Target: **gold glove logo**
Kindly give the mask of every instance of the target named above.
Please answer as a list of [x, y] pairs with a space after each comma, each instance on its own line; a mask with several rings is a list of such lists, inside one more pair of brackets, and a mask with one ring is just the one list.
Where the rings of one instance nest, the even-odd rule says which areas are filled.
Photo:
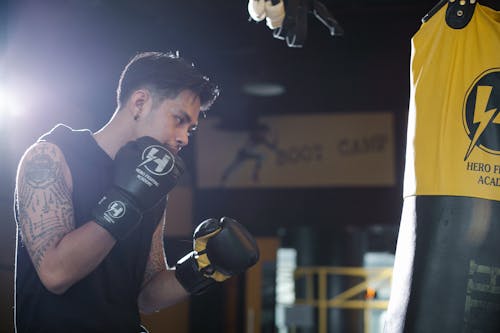
[[470, 141], [468, 148], [465, 154], [464, 161], [468, 159], [471, 154], [476, 147], [491, 154], [500, 155], [500, 109], [499, 105], [500, 97], [499, 89], [500, 85], [500, 73], [499, 69], [493, 69], [482, 73], [469, 89], [466, 98], [463, 114], [463, 119], [465, 128]]
[[143, 162], [137, 166], [145, 166], [146, 170], [155, 175], [162, 176], [168, 174], [173, 168], [175, 159], [172, 153], [163, 147], [159, 145], [148, 146], [143, 152], [142, 157]]

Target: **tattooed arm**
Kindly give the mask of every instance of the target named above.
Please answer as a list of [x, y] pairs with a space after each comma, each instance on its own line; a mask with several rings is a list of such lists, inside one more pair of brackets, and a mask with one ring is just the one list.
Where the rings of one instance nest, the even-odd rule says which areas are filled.
[[164, 235], [165, 219], [165, 212], [161, 220], [153, 235], [152, 244], [150, 253], [146, 268], [143, 285], [138, 301], [141, 312], [146, 313], [151, 313], [160, 309], [174, 304], [188, 296], [188, 294], [179, 283], [175, 276], [175, 270], [167, 268], [166, 256], [165, 256], [163, 239]]
[[72, 180], [70, 171], [62, 153], [56, 145], [46, 142], [40, 142], [29, 148], [22, 158], [18, 170], [16, 184], [16, 192], [19, 216], [19, 226], [23, 242], [24, 242], [41, 281], [48, 290], [57, 294], [62, 294], [75, 283], [93, 271], [109, 252], [115, 243], [114, 238], [106, 231], [94, 222], [88, 222], [75, 230], [72, 199]]

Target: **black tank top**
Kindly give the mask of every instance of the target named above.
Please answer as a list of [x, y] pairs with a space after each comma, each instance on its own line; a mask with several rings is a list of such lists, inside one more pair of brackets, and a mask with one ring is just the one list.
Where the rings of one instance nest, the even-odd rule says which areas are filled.
[[[145, 214], [140, 226], [126, 240], [118, 242], [98, 267], [86, 277], [72, 286], [62, 296], [48, 292], [41, 282], [31, 261], [27, 250], [22, 242], [22, 237], [18, 236], [16, 263], [16, 325], [18, 333], [55, 332], [89, 333], [106, 332], [125, 332], [138, 333], [140, 320], [137, 302], [150, 249], [152, 235], [161, 218], [165, 205], [164, 200]], [[73, 192], [72, 196], [76, 228], [92, 220], [91, 211], [110, 184], [113, 160], [98, 146], [89, 130], [74, 130], [64, 125], [58, 125], [38, 140], [56, 144], [62, 151], [71, 172], [73, 181]]]

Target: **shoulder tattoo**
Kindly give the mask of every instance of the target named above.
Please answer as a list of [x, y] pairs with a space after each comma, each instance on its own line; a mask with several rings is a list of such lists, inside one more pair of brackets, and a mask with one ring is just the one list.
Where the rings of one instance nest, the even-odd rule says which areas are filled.
[[52, 246], [74, 228], [73, 213], [73, 207], [71, 199], [71, 190], [65, 177], [60, 154], [55, 146], [42, 143], [32, 148], [23, 161], [23, 165], [17, 180], [16, 190], [19, 219], [19, 224], [23, 238], [34, 264], [38, 268], [46, 250]]

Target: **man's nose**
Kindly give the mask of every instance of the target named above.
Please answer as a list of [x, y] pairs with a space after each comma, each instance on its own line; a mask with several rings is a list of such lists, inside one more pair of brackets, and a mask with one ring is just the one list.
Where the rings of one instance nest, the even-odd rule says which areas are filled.
[[179, 149], [185, 146], [189, 143], [189, 139], [188, 132], [184, 130], [180, 130], [182, 131], [179, 131], [177, 137], [176, 142], [179, 147]]

